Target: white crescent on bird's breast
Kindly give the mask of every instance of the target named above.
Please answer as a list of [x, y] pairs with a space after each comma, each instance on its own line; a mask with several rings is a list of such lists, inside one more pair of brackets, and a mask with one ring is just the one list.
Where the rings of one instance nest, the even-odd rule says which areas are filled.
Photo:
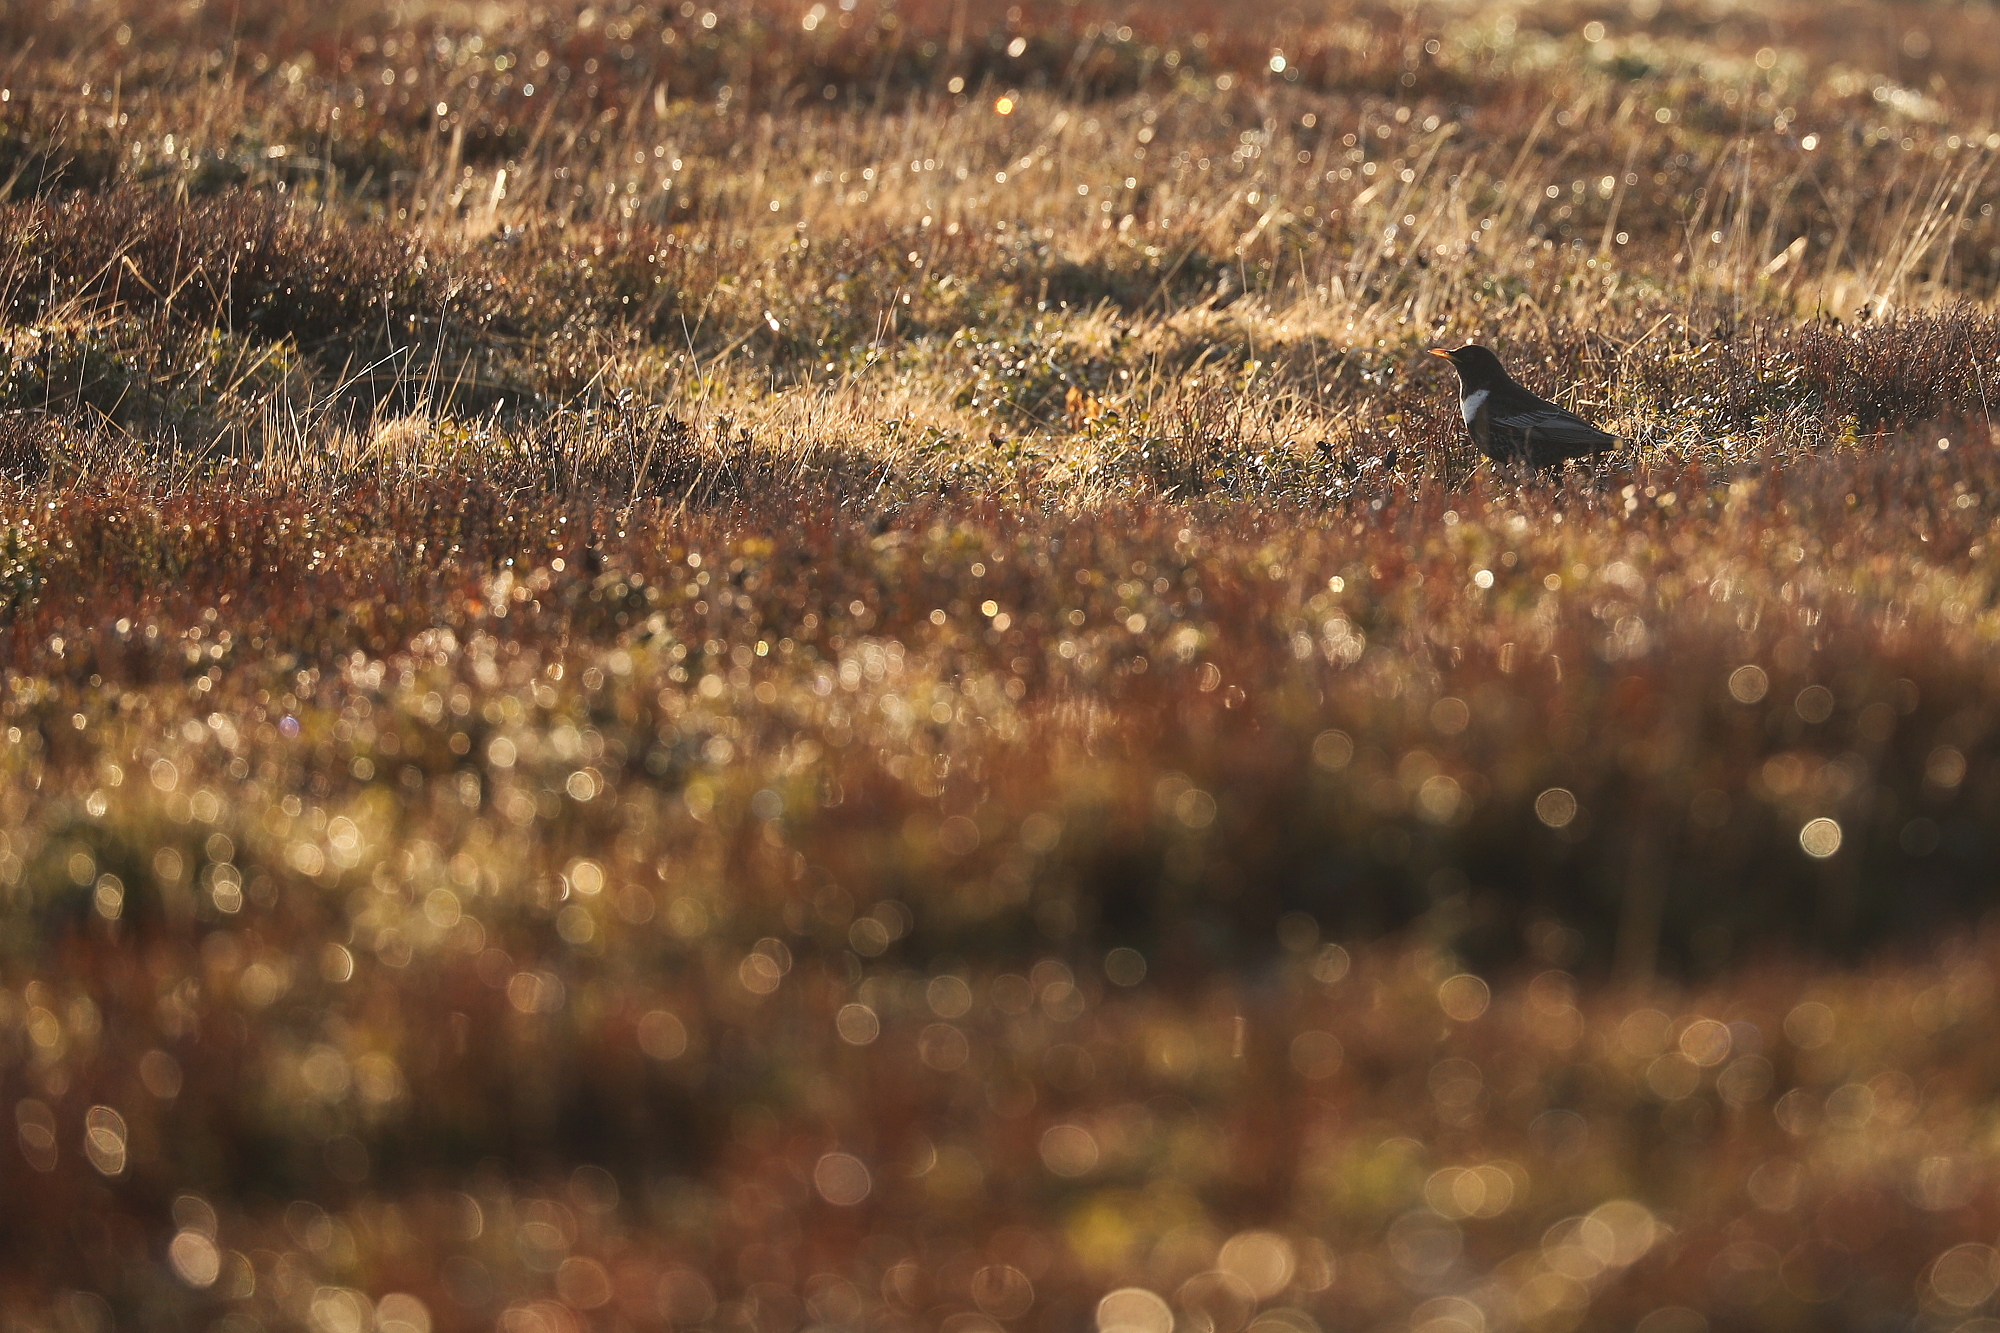
[[1462, 408], [1464, 420], [1468, 427], [1472, 425], [1477, 415], [1489, 396], [1490, 390], [1482, 389], [1464, 395], [1462, 399]]

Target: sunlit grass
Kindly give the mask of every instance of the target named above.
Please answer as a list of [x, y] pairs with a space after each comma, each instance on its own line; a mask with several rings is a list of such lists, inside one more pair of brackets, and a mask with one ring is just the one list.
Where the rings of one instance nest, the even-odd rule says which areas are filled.
[[[278, 1330], [887, 1329], [1306, 1333], [1359, 1325], [1470, 1333], [1903, 1321], [1978, 1331], [1995, 1292], [1992, 872], [1998, 225], [1986, 12], [1871, 6], [1893, 50], [1806, 10], [1340, 12], [1278, 28], [1185, 4], [1139, 14], [977, 6], [165, 10], [96, 3], [7, 12], [0, 106], [0, 1053], [16, 1135], [0, 1153], [0, 1303], [22, 1328]], [[1527, 480], [1476, 467], [1432, 346], [1472, 338], [1627, 441], [1601, 469]]]

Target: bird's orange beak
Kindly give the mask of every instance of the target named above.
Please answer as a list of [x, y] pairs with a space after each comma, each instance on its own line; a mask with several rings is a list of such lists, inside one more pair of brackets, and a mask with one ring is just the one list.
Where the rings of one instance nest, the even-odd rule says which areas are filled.
[[1440, 349], [1430, 349], [1431, 355], [1447, 359], [1451, 359], [1452, 354], [1448, 351]]

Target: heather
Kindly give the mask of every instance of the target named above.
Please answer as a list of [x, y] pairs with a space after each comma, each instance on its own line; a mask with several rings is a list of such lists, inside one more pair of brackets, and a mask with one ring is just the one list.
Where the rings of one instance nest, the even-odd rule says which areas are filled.
[[[1444, 1333], [1899, 1324], [1980, 1333], [1996, 1289], [1993, 873], [2000, 786], [1994, 657], [2000, 265], [1992, 10], [1976, 5], [1329, 6], [1248, 16], [1208, 5], [181, 5], [86, 0], [0, 19], [0, 1068], [15, 1133], [0, 1148], [0, 1304], [19, 1329], [551, 1333], [633, 1329], [1313, 1333], [1356, 1325]], [[1527, 477], [1478, 461], [1435, 346], [1491, 344], [1525, 383], [1624, 437], [1601, 464]]]

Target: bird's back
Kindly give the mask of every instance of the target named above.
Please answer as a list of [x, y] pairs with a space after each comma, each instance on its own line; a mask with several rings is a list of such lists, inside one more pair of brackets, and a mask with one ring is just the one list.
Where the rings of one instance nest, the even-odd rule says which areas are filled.
[[1551, 467], [1566, 460], [1608, 451], [1616, 446], [1616, 438], [1572, 413], [1539, 398], [1511, 380], [1487, 393], [1474, 412], [1468, 413], [1468, 426], [1483, 455], [1500, 462], [1525, 462], [1535, 468]]

